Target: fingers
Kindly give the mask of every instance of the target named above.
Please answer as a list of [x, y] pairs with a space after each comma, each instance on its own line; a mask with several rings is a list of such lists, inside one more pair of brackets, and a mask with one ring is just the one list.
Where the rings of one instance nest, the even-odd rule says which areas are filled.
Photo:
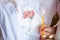
[[28, 11], [24, 12], [23, 18], [24, 17], [25, 18], [29, 18], [33, 16], [34, 16], [34, 11], [32, 10], [33, 11]]
[[47, 35], [48, 36], [52, 34], [52, 28], [48, 27], [50, 28], [45, 28], [44, 31], [44, 35]]
[[44, 25], [44, 29], [43, 30], [41, 25], [40, 24], [38, 30], [39, 28], [39, 32], [43, 31], [46, 27], [47, 29], [47, 25]]
[[52, 28], [51, 27], [47, 27], [43, 30], [46, 32], [52, 33], [50, 32], [52, 32]]
[[25, 17], [28, 18], [29, 18], [34, 16], [34, 12], [33, 11], [29, 11], [31, 12]]
[[26, 11], [23, 13], [23, 17], [26, 18], [26, 17], [30, 12], [31, 11]]
[[[46, 33], [44, 30], [44, 35], [48, 36], [52, 34], [50, 33], [46, 31]], [[42, 32], [39, 33], [42, 35]]]
[[53, 34], [54, 32], [54, 28], [51, 27], [47, 25], [45, 25], [43, 30], [41, 26], [39, 26], [40, 35], [41, 33], [42, 35], [42, 31], [44, 31], [44, 35], [48, 36]]

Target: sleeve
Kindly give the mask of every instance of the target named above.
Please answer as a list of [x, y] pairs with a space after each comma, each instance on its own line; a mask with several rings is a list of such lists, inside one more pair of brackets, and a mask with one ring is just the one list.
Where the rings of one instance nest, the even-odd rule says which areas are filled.
[[39, 40], [40, 33], [39, 35], [38, 30], [38, 25], [41, 24], [41, 17], [37, 14], [36, 13], [31, 21], [30, 28], [28, 29], [31, 29], [27, 32], [27, 36], [28, 35], [31, 37], [30, 40]]
[[2, 8], [2, 3], [0, 1], [0, 29], [1, 27], [2, 22], [3, 18], [3, 14], [2, 12], [3, 6]]

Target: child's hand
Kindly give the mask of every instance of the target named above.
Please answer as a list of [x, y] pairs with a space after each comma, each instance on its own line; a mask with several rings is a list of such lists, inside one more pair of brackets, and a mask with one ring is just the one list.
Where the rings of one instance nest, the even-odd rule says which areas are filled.
[[29, 18], [34, 16], [34, 11], [33, 10], [31, 11], [27, 10], [29, 11], [25, 11], [23, 15], [24, 18]]
[[47, 25], [46, 24], [43, 30], [41, 25], [40, 27], [39, 25], [39, 33], [42, 34], [41, 30], [42, 31], [44, 31], [44, 35], [48, 36], [54, 34], [54, 30], [55, 32], [54, 28]]

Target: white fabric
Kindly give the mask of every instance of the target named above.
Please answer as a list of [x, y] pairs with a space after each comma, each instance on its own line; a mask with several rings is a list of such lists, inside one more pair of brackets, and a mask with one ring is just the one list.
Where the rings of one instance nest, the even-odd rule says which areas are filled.
[[[5, 40], [38, 40], [39, 38], [38, 34], [39, 36], [38, 31], [38, 25], [40, 24], [41, 26], [42, 19], [41, 21], [41, 16], [42, 12], [41, 14], [41, 9], [42, 7], [45, 11], [46, 9], [45, 18], [45, 23], [49, 25], [50, 25], [52, 18], [56, 10], [55, 11], [56, 5], [56, 0], [44, 0], [46, 1], [42, 0], [16, 0], [18, 11], [17, 10], [14, 5], [13, 3], [9, 2], [8, 3], [4, 2], [0, 2], [0, 20], [1, 28], [4, 39]], [[27, 18], [25, 19], [21, 16], [23, 16], [23, 12], [27, 10], [33, 10], [35, 14], [34, 15], [32, 19], [31, 18]], [[42, 4], [41, 5], [41, 3], [42, 3]]]

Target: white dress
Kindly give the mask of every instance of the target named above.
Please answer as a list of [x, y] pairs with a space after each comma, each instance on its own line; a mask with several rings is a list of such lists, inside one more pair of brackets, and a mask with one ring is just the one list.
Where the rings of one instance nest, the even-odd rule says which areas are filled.
[[[41, 11], [42, 7], [45, 11], [46, 9], [45, 18], [45, 23], [49, 25], [50, 25], [52, 18], [56, 10], [55, 9], [56, 5], [54, 5], [56, 2], [56, 0], [48, 0], [50, 1], [46, 0], [47, 1], [41, 0], [36, 1], [38, 0], [16, 0], [16, 1], [18, 8], [18, 12], [15, 6], [12, 2], [3, 2], [5, 1], [1, 2], [0, 0], [0, 20], [1, 28], [4, 40], [39, 40], [38, 26], [40, 23], [40, 26], [42, 21], [41, 18], [42, 18], [41, 15], [42, 14]], [[28, 18], [24, 19], [22, 16], [24, 11], [26, 11], [27, 10], [33, 10], [35, 14], [34, 14], [33, 18]], [[20, 4], [19, 5], [19, 3], [20, 3]], [[53, 10], [53, 11], [52, 12], [52, 10]]]

